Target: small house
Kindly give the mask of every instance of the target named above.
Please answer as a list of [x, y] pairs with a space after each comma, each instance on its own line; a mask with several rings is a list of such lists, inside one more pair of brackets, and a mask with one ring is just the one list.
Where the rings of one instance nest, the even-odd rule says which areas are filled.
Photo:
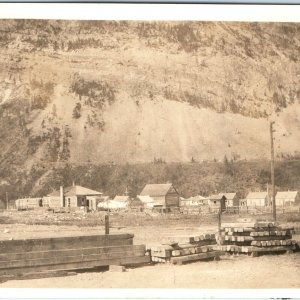
[[248, 206], [257, 207], [261, 207], [268, 206], [269, 201], [269, 197], [267, 192], [251, 192], [247, 195], [246, 200], [246, 205]]
[[93, 190], [77, 185], [73, 184], [74, 185], [65, 188], [61, 186], [59, 190], [55, 191], [43, 198], [43, 206], [56, 207], [67, 207], [71, 208], [80, 207], [90, 207], [91, 197], [99, 196], [103, 193]]
[[172, 207], [179, 207], [179, 195], [177, 191], [171, 183], [166, 183], [168, 184], [147, 184], [144, 188], [140, 194], [142, 196], [148, 196], [152, 198], [154, 200], [153, 207], [169, 208]]
[[226, 202], [226, 207], [240, 206], [239, 205], [239, 200], [237, 196], [237, 193], [224, 193], [225, 198], [226, 196], [225, 204]]
[[277, 193], [275, 197], [276, 201], [276, 206], [288, 206], [299, 205], [300, 203], [300, 197], [298, 191], [285, 191], [283, 192], [277, 192]]
[[221, 208], [221, 209], [223, 212], [226, 208], [226, 198], [224, 194], [220, 193], [221, 194], [216, 194], [209, 197], [207, 198], [209, 199], [208, 204], [211, 207], [217, 209]]

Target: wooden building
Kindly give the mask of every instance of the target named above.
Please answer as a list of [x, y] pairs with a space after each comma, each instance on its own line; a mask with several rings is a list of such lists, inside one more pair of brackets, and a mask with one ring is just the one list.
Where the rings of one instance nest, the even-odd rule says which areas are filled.
[[261, 207], [268, 206], [269, 201], [269, 197], [267, 192], [251, 192], [247, 195], [246, 200], [246, 206], [255, 207]]
[[224, 193], [224, 195], [226, 198], [225, 203], [227, 208], [228, 207], [239, 206], [239, 200], [237, 196], [237, 193]]
[[71, 208], [78, 207], [85, 207], [90, 208], [90, 201], [94, 201], [90, 198], [103, 195], [101, 194], [103, 193], [93, 190], [74, 184], [73, 186], [67, 187], [65, 188], [60, 186], [60, 190], [55, 191], [43, 198], [43, 206], [56, 207], [67, 207]]
[[138, 195], [137, 198], [141, 203], [144, 208], [153, 208], [155, 202], [153, 198], [147, 195], [146, 196]]
[[277, 192], [276, 197], [275, 195], [276, 202], [276, 206], [288, 206], [299, 205], [300, 203], [300, 196], [298, 192], [299, 191], [286, 191], [282, 192]]
[[19, 199], [16, 199], [15, 202], [15, 206], [17, 210], [21, 210], [34, 209], [40, 207], [42, 207], [42, 198], [23, 198]]
[[224, 194], [220, 193], [218, 194], [212, 195], [209, 197], [207, 198], [209, 199], [208, 204], [211, 208], [219, 209], [220, 207], [223, 212], [226, 208], [226, 198]]
[[207, 205], [209, 200], [206, 198], [200, 195], [199, 195], [185, 199], [184, 198], [180, 198], [180, 206], [183, 207], [196, 207], [198, 206]]
[[152, 198], [154, 200], [153, 207], [159, 207], [166, 208], [175, 207], [179, 207], [179, 195], [177, 191], [171, 183], [166, 183], [168, 184], [147, 184], [144, 188], [140, 194], [142, 196], [148, 196]]

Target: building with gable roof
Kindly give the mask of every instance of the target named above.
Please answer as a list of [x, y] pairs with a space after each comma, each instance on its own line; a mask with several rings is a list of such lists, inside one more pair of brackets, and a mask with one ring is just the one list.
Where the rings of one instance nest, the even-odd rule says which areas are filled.
[[299, 205], [300, 203], [300, 197], [298, 191], [284, 191], [282, 192], [277, 192], [277, 193], [275, 197], [276, 201], [276, 206], [286, 206]]
[[147, 196], [151, 197], [154, 201], [153, 203], [153, 207], [160, 207], [164, 208], [175, 207], [179, 207], [179, 195], [177, 191], [172, 184], [173, 183], [169, 183], [165, 184], [147, 184], [144, 188], [140, 194], [140, 196]]
[[245, 200], [246, 205], [248, 206], [261, 207], [268, 206], [269, 200], [268, 192], [249, 192]]
[[94, 190], [77, 185], [73, 184], [73, 185], [65, 188], [61, 186], [59, 190], [54, 191], [43, 198], [43, 206], [56, 207], [80, 207], [82, 206], [87, 207], [91, 207], [91, 203], [95, 197], [98, 197], [102, 195], [102, 193]]

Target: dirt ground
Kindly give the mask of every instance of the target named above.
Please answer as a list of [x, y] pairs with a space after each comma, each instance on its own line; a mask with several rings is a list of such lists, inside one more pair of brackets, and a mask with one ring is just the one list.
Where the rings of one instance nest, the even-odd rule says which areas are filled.
[[300, 288], [300, 253], [264, 256], [254, 258], [246, 256], [223, 256], [220, 261], [198, 262], [180, 266], [168, 264], [164, 265], [153, 265], [130, 269], [125, 272], [111, 272], [107, 271], [89, 272], [80, 273], [73, 276], [57, 277], [26, 280], [12, 280], [0, 284], [0, 288], [209, 288], [213, 289], [256, 288], [262, 289], [269, 288]]
[[[16, 280], [9, 280], [0, 284], [0, 288], [121, 288], [258, 288], [262, 289], [269, 288], [300, 288], [300, 252], [291, 254], [271, 255], [256, 257], [250, 257], [246, 255], [232, 256], [223, 256], [220, 261], [196, 262], [180, 266], [168, 264], [159, 264], [127, 269], [127, 272], [112, 272], [101, 270], [76, 273], [71, 276]], [[119, 226], [112, 228], [110, 232], [129, 233], [134, 233], [134, 244], [144, 244], [148, 246], [158, 244], [163, 237], [170, 236], [196, 235], [202, 233], [217, 232], [217, 226], [209, 221], [207, 225], [202, 222], [198, 224], [193, 221], [185, 220], [178, 220], [175, 224], [171, 223], [164, 226], [157, 226], [157, 224], [138, 226]], [[43, 237], [53, 237], [104, 233], [104, 227], [100, 226], [52, 225], [6, 224], [0, 224], [0, 240], [9, 239], [17, 239]], [[300, 236], [293, 236], [294, 239], [300, 240]]]

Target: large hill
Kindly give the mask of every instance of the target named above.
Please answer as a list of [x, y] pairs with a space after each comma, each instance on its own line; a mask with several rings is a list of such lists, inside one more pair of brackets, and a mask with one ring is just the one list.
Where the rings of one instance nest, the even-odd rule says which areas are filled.
[[[294, 155], [300, 148], [300, 24], [294, 23], [161, 22], [56, 21], [36, 20], [0, 20], [0, 164], [1, 170], [0, 179], [5, 182], [19, 171], [30, 171], [33, 167], [42, 165], [47, 173], [53, 165], [68, 163], [74, 164], [143, 163], [155, 160], [169, 162], [212, 161], [223, 161], [224, 155], [235, 160], [266, 159], [269, 155], [269, 120], [274, 118], [276, 131], [275, 136], [276, 154], [278, 158]], [[42, 172], [36, 179], [40, 179]]]

